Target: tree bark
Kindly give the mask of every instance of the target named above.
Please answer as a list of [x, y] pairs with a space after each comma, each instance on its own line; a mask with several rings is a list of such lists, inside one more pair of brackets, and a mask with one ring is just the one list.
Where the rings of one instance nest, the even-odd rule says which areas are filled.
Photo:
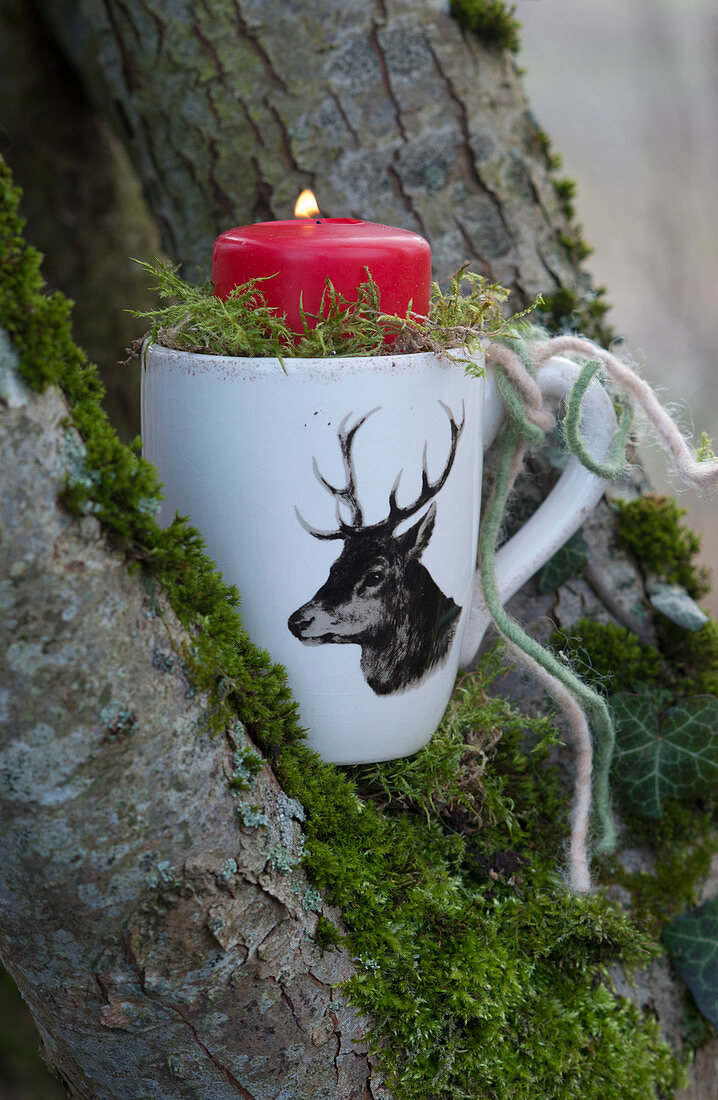
[[[0, 952], [34, 1014], [48, 1060], [76, 1100], [241, 1097], [245, 1100], [276, 1100], [277, 1096], [353, 1100], [387, 1097], [361, 1043], [365, 1026], [336, 987], [353, 972], [345, 950], [322, 951], [312, 938], [320, 911], [330, 915], [298, 866], [300, 848], [302, 808], [283, 794], [267, 767], [251, 791], [234, 796], [228, 787], [234, 749], [246, 739], [241, 728], [210, 736], [206, 697], [192, 697], [179, 655], [187, 639], [162, 594], [149, 597], [138, 576], [129, 576], [123, 556], [109, 549], [94, 518], [71, 519], [58, 503], [66, 473], [82, 462], [83, 444], [65, 424], [68, 408], [56, 389], [32, 396], [17, 383], [6, 343], [0, 363], [0, 578], [0, 651], [6, 655], [0, 669]], [[268, 824], [248, 829], [239, 822], [236, 797], [258, 805]], [[272, 859], [280, 845], [287, 859]]]
[[325, 215], [358, 217], [403, 226], [423, 233], [431, 242], [437, 276], [447, 278], [466, 257], [513, 291], [515, 300], [527, 303], [539, 292], [567, 286], [590, 297], [590, 283], [560, 236], [571, 231], [550, 178], [548, 159], [510, 55], [485, 49], [474, 36], [465, 34], [437, 0], [314, 0], [310, 3], [271, 5], [262, 0], [184, 0], [168, 9], [160, 0], [127, 3], [114, 0], [50, 0], [43, 9], [99, 111], [113, 122], [137, 169], [169, 255], [192, 270], [208, 273], [213, 238], [230, 225], [290, 216], [300, 189], [314, 188]]

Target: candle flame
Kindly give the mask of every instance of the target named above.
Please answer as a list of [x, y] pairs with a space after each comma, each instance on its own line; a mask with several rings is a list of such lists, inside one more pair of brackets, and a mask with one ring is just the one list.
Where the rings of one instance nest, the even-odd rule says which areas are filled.
[[311, 190], [305, 189], [300, 194], [295, 204], [294, 213], [296, 218], [305, 217], [309, 218], [316, 217], [321, 217], [320, 211], [314, 195]]

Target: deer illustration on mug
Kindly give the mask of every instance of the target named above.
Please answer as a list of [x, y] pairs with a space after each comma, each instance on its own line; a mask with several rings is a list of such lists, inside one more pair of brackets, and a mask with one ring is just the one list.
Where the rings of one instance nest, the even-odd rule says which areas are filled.
[[[368, 684], [377, 695], [387, 695], [418, 684], [430, 671], [442, 665], [448, 657], [462, 608], [442, 592], [420, 559], [431, 539], [436, 519], [436, 497], [449, 477], [465, 422], [465, 409], [459, 425], [448, 407], [440, 402], [448, 417], [451, 431], [450, 453], [441, 475], [432, 482], [428, 476], [426, 443], [423, 454], [421, 491], [413, 504], [399, 507], [397, 496], [402, 470], [398, 475], [389, 494], [389, 512], [385, 519], [366, 526], [358, 497], [352, 447], [357, 432], [378, 407], [360, 417], [352, 427], [347, 428], [352, 412], [343, 419], [337, 432], [347, 481], [344, 489], [331, 485], [320, 473], [315, 457], [313, 464], [315, 476], [336, 501], [337, 530], [319, 531], [310, 526], [295, 508], [298, 521], [311, 536], [321, 540], [343, 540], [342, 551], [330, 569], [328, 578], [310, 600], [293, 612], [286, 624], [294, 636], [306, 645], [353, 644], [361, 645], [361, 669]], [[412, 527], [398, 535], [394, 533], [398, 526], [430, 504], [428, 510]], [[341, 504], [349, 510], [349, 523], [342, 520]]]

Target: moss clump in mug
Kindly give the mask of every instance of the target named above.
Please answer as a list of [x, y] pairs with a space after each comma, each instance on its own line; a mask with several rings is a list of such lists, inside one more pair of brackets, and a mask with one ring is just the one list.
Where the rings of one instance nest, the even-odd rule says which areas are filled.
[[452, 279], [446, 294], [434, 283], [428, 317], [408, 312], [405, 317], [383, 314], [381, 308], [380, 293], [367, 268], [367, 280], [358, 288], [356, 301], [349, 302], [327, 281], [318, 314], [307, 314], [300, 308], [304, 332], [296, 334], [288, 328], [285, 317], [266, 305], [261, 293], [261, 280], [255, 279], [237, 286], [224, 301], [213, 294], [211, 283], [196, 286], [180, 279], [175, 268], [157, 262], [142, 265], [151, 276], [160, 297], [175, 300], [168, 306], [135, 314], [151, 321], [150, 339], [164, 346], [202, 354], [279, 358], [377, 355], [427, 351], [437, 352], [470, 344], [484, 336], [495, 337], [535, 307], [505, 319], [501, 311], [509, 291], [462, 267]]

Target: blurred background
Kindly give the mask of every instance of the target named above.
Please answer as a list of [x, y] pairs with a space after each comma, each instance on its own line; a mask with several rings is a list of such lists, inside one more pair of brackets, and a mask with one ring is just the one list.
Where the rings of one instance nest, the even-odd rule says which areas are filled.
[[[696, 441], [705, 430], [718, 448], [718, 6], [714, 0], [600, 0], [590, 4], [573, 0], [517, 0], [516, 11], [523, 24], [523, 48], [519, 58], [533, 112], [563, 158], [563, 173], [577, 180], [576, 212], [594, 252], [586, 264], [600, 284], [606, 285], [612, 309], [608, 318], [647, 380], [656, 386]], [[718, 572], [718, 501], [684, 489], [676, 478], [666, 478], [664, 460], [655, 445], [640, 451], [657, 489], [677, 495], [681, 504], [690, 509], [689, 522], [703, 533], [703, 560]], [[718, 593], [705, 602], [718, 615]]]

